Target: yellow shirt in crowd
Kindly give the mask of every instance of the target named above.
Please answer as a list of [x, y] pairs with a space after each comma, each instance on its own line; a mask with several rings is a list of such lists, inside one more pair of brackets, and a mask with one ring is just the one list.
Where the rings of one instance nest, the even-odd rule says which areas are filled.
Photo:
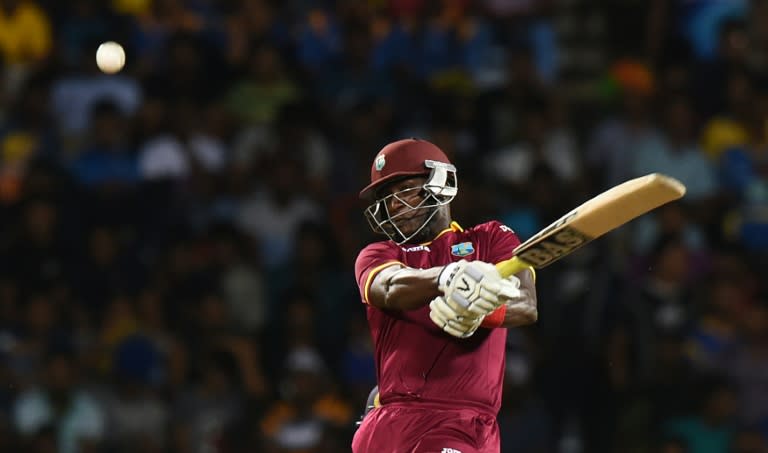
[[149, 14], [151, 12], [152, 0], [112, 0], [112, 6], [115, 11], [122, 14], [128, 14], [138, 16]]
[[10, 12], [0, 8], [0, 56], [6, 64], [26, 63], [41, 59], [47, 56], [51, 50], [52, 42], [51, 36], [52, 32], [48, 18], [40, 8], [32, 2], [22, 1], [14, 11]]

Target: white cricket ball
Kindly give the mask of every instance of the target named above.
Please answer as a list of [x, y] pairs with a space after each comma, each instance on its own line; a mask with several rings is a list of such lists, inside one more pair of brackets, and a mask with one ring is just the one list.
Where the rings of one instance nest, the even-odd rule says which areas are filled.
[[126, 58], [125, 52], [123, 48], [119, 43], [113, 41], [109, 41], [101, 44], [98, 48], [96, 54], [96, 59], [97, 65], [102, 72], [109, 74], [113, 74], [119, 72], [124, 67]]

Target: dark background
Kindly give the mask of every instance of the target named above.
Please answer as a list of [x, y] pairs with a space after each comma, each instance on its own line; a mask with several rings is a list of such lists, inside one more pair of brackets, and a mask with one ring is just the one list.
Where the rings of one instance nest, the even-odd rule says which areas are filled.
[[[440, 145], [459, 167], [459, 193], [453, 216], [465, 227], [494, 218], [505, 222], [524, 239], [589, 197], [630, 177], [661, 170], [688, 185], [688, 196], [632, 223], [538, 274], [540, 321], [534, 326], [510, 331], [504, 404], [500, 417], [504, 453], [765, 453], [768, 433], [768, 147], [768, 2], [731, 0], [339, 0], [68, 0], [0, 0], [0, 452], [191, 452], [349, 452], [350, 438], [374, 379], [370, 340], [353, 274], [355, 254], [371, 239], [356, 192], [367, 183], [371, 159], [384, 143], [405, 137], [425, 137]], [[127, 50], [127, 67], [117, 75], [102, 75], [95, 66], [95, 49], [105, 40], [119, 41]]]

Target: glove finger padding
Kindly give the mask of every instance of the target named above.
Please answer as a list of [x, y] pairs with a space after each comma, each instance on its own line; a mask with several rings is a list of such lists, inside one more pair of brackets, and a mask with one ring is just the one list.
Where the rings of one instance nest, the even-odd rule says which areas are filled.
[[479, 317], [470, 313], [463, 313], [456, 311], [452, 305], [443, 297], [436, 298], [430, 303], [431, 315], [446, 322], [452, 320], [456, 323], [469, 326]]
[[480, 261], [469, 262], [462, 260], [446, 266], [439, 277], [439, 289], [443, 292], [446, 299], [454, 302], [455, 309], [459, 312], [463, 311], [472, 313], [478, 316], [486, 315], [496, 309], [502, 302], [497, 295], [502, 289], [503, 280], [494, 265]]
[[503, 301], [519, 299], [525, 297], [520, 287], [520, 281], [516, 276], [511, 276], [507, 278], [500, 281], [499, 290], [497, 294], [499, 299]]
[[477, 295], [472, 296], [471, 300], [460, 293], [455, 292], [450, 296], [445, 297], [459, 314], [465, 314], [482, 315], [486, 314], [499, 306], [502, 302], [497, 295], [484, 288], [480, 288]]
[[463, 295], [455, 293], [450, 296], [446, 296], [449, 300], [459, 307], [458, 310], [476, 316], [484, 316], [498, 308], [503, 302], [497, 295], [483, 290], [481, 293], [475, 296], [470, 300], [465, 299]]
[[437, 297], [430, 302], [430, 319], [442, 330], [451, 335], [458, 338], [466, 338], [472, 335], [477, 329], [481, 325], [483, 317], [471, 316], [463, 316], [456, 312], [447, 302], [445, 298], [441, 297]]
[[462, 326], [455, 326], [450, 320], [443, 329], [443, 331], [455, 337], [464, 339], [472, 336], [480, 325], [480, 323], [478, 323], [469, 329], [465, 328]]
[[459, 315], [473, 317], [484, 316], [493, 311], [501, 305], [502, 301], [497, 296], [492, 296], [487, 299], [483, 298], [477, 298], [467, 306], [465, 301], [457, 301], [456, 298], [461, 298], [461, 295], [454, 295], [454, 297], [446, 298], [446, 303], [451, 305], [451, 306]]

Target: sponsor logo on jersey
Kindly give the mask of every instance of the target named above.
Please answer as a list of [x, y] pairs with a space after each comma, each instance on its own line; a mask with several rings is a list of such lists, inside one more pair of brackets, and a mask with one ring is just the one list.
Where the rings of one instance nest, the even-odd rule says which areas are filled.
[[451, 251], [452, 255], [457, 256], [461, 256], [461, 257], [469, 255], [475, 252], [474, 245], [470, 242], [465, 242], [453, 245], [452, 244]]
[[511, 228], [503, 224], [499, 226], [500, 230], [510, 233], [514, 233], [514, 232]]
[[377, 157], [375, 161], [375, 168], [377, 171], [381, 171], [384, 167], [386, 163], [386, 160], [384, 155], [382, 154]]
[[402, 247], [400, 248], [405, 252], [423, 252], [421, 251], [429, 252], [431, 251], [429, 247], [425, 245], [417, 245], [419, 246], [414, 246], [406, 248]]

